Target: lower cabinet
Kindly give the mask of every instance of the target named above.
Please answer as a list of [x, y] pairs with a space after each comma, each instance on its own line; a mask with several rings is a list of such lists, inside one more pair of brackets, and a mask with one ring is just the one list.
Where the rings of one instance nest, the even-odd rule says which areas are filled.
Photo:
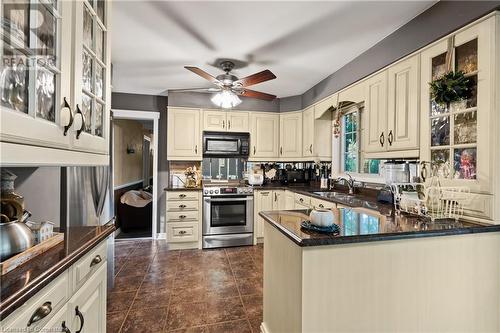
[[106, 332], [106, 266], [101, 266], [99, 269], [71, 299], [69, 303], [70, 327], [71, 332], [81, 332], [83, 333]]
[[[101, 256], [100, 251], [107, 248], [107, 239], [80, 259], [67, 270], [61, 274], [7, 317], [0, 322], [0, 332], [77, 332], [86, 333], [106, 332], [106, 303], [107, 281], [107, 259], [105, 254]], [[89, 265], [88, 274], [80, 275], [77, 271], [82, 269], [82, 265]], [[77, 281], [83, 282], [80, 284], [74, 283]], [[75, 279], [78, 275], [82, 279]]]
[[257, 241], [261, 241], [264, 236], [264, 220], [259, 214], [259, 212], [264, 211], [269, 211], [273, 210], [274, 199], [272, 190], [259, 190], [254, 192], [254, 237]]
[[291, 210], [295, 209], [295, 193], [291, 191], [286, 190], [285, 193], [285, 200], [284, 207], [285, 205], [285, 210]]
[[285, 207], [286, 202], [285, 201], [285, 190], [273, 190], [273, 210], [283, 210], [287, 209]]
[[167, 191], [166, 196], [166, 205], [167, 209], [166, 216], [166, 237], [171, 249], [186, 249], [201, 248], [202, 205], [201, 198], [201, 191]]

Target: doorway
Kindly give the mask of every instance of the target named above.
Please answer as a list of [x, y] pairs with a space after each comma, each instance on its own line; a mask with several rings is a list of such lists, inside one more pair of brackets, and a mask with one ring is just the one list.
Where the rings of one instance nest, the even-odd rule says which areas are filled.
[[112, 163], [114, 203], [117, 231], [115, 235], [116, 239], [157, 238], [158, 186], [158, 153], [159, 113], [129, 110], [112, 110], [113, 119], [112, 152]]

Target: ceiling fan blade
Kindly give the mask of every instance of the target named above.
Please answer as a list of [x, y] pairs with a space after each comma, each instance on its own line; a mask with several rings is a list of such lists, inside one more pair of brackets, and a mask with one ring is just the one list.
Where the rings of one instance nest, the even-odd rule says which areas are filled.
[[241, 95], [246, 97], [255, 98], [259, 99], [266, 100], [270, 101], [275, 99], [277, 97], [274, 95], [265, 93], [257, 91], [247, 89], [241, 90], [243, 91], [237, 92]]
[[201, 92], [210, 93], [219, 92], [222, 90], [219, 88], [215, 88], [196, 88], [178, 89], [170, 89], [167, 91], [172, 92]]
[[214, 77], [208, 73], [197, 67], [185, 66], [184, 67], [184, 68], [198, 75], [215, 84], [218, 86], [222, 86], [222, 82], [221, 82]]
[[239, 85], [243, 87], [245, 87], [257, 84], [263, 82], [275, 79], [277, 77], [269, 70], [265, 70], [254, 74], [238, 80], [233, 83], [233, 85]]

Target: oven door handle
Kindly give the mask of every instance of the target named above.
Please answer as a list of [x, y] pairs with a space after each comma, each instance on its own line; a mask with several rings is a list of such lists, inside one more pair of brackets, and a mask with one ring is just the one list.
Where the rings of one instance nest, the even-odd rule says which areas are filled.
[[217, 199], [211, 198], [205, 198], [203, 199], [207, 202], [220, 202], [239, 201], [253, 201], [253, 197], [251, 196], [244, 198], [215, 198]]

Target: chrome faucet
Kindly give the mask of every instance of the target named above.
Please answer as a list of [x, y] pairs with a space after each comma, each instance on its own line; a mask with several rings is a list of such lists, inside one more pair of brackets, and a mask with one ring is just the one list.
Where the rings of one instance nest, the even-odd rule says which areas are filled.
[[349, 194], [352, 195], [354, 194], [355, 184], [354, 184], [355, 182], [353, 178], [350, 174], [346, 173], [346, 174], [348, 177], [349, 178], [341, 177], [337, 178], [336, 182], [343, 182], [346, 184], [347, 184], [349, 190]]

